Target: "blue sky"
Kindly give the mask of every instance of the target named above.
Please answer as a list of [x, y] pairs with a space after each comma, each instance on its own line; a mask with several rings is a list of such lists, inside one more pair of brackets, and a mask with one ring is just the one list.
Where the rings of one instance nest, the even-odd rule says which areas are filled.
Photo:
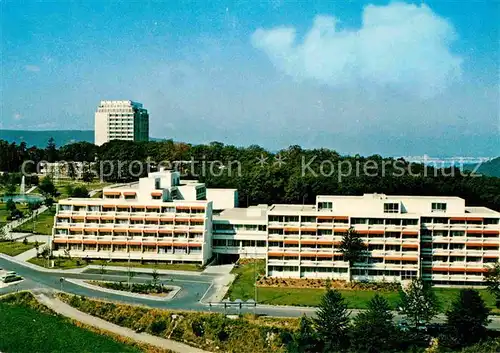
[[423, 2], [270, 0], [266, 1], [156, 1], [17, 2], [2, 0], [1, 5], [1, 102], [0, 129], [93, 129], [93, 111], [101, 99], [132, 99], [142, 102], [150, 112], [151, 135], [196, 143], [216, 140], [235, 145], [260, 144], [273, 150], [297, 144], [307, 147], [329, 147], [345, 153], [404, 155], [411, 154], [493, 156], [500, 151], [499, 77], [500, 3], [496, 1], [428, 1]]

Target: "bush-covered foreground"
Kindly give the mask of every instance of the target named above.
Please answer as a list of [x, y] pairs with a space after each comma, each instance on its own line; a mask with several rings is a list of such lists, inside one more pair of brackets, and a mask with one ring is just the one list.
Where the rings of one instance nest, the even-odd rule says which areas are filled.
[[82, 311], [119, 325], [139, 331], [144, 331], [162, 337], [177, 340], [210, 351], [219, 351], [240, 353], [275, 352], [287, 352], [286, 347], [297, 327], [298, 319], [286, 319], [256, 318], [252, 315], [246, 315], [236, 319], [228, 318], [221, 314], [210, 313], [182, 312], [154, 309], [143, 307], [118, 304], [93, 300], [82, 297], [61, 294], [60, 298], [72, 306]]
[[[60, 293], [61, 299], [79, 310], [96, 316], [124, 327], [179, 341], [211, 351], [219, 351], [239, 353], [252, 352], [319, 352], [318, 347], [309, 344], [318, 339], [317, 333], [306, 324], [312, 319], [282, 319], [244, 315], [236, 319], [228, 318], [221, 314], [211, 313], [184, 312], [163, 310], [105, 302]], [[390, 335], [383, 335], [385, 331], [378, 326], [373, 326], [368, 316], [363, 319], [354, 320], [348, 330], [347, 339], [352, 340], [353, 344], [330, 352], [380, 352], [445, 353], [450, 352], [473, 353], [491, 353], [500, 351], [500, 338], [491, 338], [465, 348], [457, 347], [453, 349], [446, 345], [442, 337], [444, 327], [419, 335], [393, 327]], [[368, 336], [366, 343], [375, 339], [388, 349], [370, 350], [370, 346], [362, 345], [354, 336]], [[434, 332], [440, 338], [430, 339]], [[332, 331], [331, 337], [338, 337]], [[376, 316], [375, 321], [380, 319]]]
[[158, 285], [137, 283], [133, 283], [129, 286], [122, 282], [114, 282], [92, 281], [88, 281], [88, 283], [105, 288], [120, 291], [124, 291], [133, 293], [153, 295], [166, 295], [173, 290], [161, 284]]
[[126, 338], [96, 329], [60, 316], [41, 304], [28, 292], [22, 292], [5, 296], [0, 298], [0, 351], [21, 353], [44, 352], [135, 352], [165, 353], [168, 351], [133, 342]]

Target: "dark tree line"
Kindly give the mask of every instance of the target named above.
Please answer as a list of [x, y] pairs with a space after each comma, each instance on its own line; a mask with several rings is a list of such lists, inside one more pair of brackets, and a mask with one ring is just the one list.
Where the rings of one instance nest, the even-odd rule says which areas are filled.
[[[426, 286], [417, 278], [409, 287], [400, 291], [399, 313], [403, 316], [403, 320], [396, 324], [393, 309], [386, 298], [379, 294], [375, 294], [370, 301], [366, 310], [360, 312], [351, 320], [347, 302], [339, 290], [328, 287], [319, 305], [314, 318], [302, 317], [298, 329], [294, 334], [288, 346], [288, 351], [300, 353], [327, 352], [377, 353], [388, 352], [436, 352], [455, 351], [482, 341], [485, 342], [497, 336], [487, 329], [490, 311], [476, 289], [462, 289], [446, 310], [446, 322], [442, 324], [431, 324], [431, 320], [436, 316], [439, 305], [431, 287]], [[425, 316], [421, 311], [422, 307], [435, 308], [425, 312]], [[417, 325], [402, 325], [406, 322], [416, 322]]]
[[358, 156], [342, 156], [335, 151], [327, 149], [303, 149], [299, 146], [292, 146], [274, 153], [256, 145], [237, 147], [216, 142], [204, 145], [193, 145], [170, 140], [145, 142], [115, 141], [99, 146], [84, 142], [74, 143], [57, 148], [51, 140], [44, 149], [0, 141], [0, 171], [19, 172], [24, 161], [31, 160], [36, 163], [42, 160], [53, 161], [67, 161], [96, 162], [96, 172], [106, 180], [112, 182], [129, 181], [146, 174], [149, 166], [153, 168], [158, 165], [175, 167], [182, 172], [185, 178], [198, 179], [206, 183], [208, 187], [238, 188], [240, 205], [263, 203], [314, 203], [316, 195], [324, 194], [355, 195], [374, 192], [399, 195], [430, 195], [457, 196], [466, 198], [468, 205], [481, 205], [500, 210], [500, 178], [471, 175], [456, 168], [439, 168], [410, 163], [402, 159], [384, 158], [378, 155], [366, 157]]

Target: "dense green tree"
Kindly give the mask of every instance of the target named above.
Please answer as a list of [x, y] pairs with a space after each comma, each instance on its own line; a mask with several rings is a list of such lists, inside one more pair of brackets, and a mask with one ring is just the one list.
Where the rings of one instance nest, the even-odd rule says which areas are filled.
[[52, 163], [57, 161], [58, 159], [58, 151], [56, 147], [55, 141], [53, 137], [50, 137], [48, 141], [47, 145], [45, 149], [45, 157], [48, 162]]
[[86, 187], [84, 186], [75, 186], [73, 190], [71, 195], [70, 195], [71, 197], [82, 198], [87, 198], [89, 197], [89, 193]]
[[354, 325], [350, 332], [351, 338], [351, 348], [356, 352], [376, 353], [381, 352], [388, 352], [395, 351], [397, 347], [398, 337], [396, 329], [393, 322], [393, 316], [391, 312], [391, 308], [387, 300], [377, 293], [368, 304], [368, 310], [357, 315], [354, 321]]
[[496, 307], [500, 309], [500, 263], [496, 262], [492, 267], [488, 268], [488, 271], [485, 276], [485, 279], [487, 286], [488, 291], [494, 295], [496, 300]]
[[352, 226], [344, 235], [341, 242], [340, 247], [340, 251], [342, 252], [344, 260], [349, 263], [348, 274], [348, 280], [351, 281], [351, 273], [353, 264], [361, 259], [366, 249], [366, 245], [364, 243], [362, 239]]
[[83, 181], [88, 183], [92, 182], [94, 178], [94, 174], [91, 169], [91, 167], [89, 163], [84, 163], [82, 168], [82, 179]]
[[59, 150], [59, 155], [61, 160], [68, 162], [93, 162], [97, 156], [98, 146], [88, 142], [83, 141], [62, 146]]
[[347, 336], [349, 321], [349, 314], [347, 310], [347, 304], [341, 293], [334, 289], [328, 287], [326, 292], [323, 296], [316, 312], [316, 317], [314, 320], [316, 327], [319, 341], [323, 352], [338, 352], [343, 350], [347, 346], [348, 340]]
[[314, 326], [314, 321], [304, 315], [301, 318], [299, 322], [299, 328], [294, 334], [293, 339], [288, 350], [291, 352], [304, 353], [313, 353], [318, 351], [319, 344], [316, 330]]
[[47, 195], [54, 196], [56, 195], [57, 190], [51, 178], [47, 176], [41, 180], [41, 181], [38, 187], [42, 192], [43, 193]]
[[[146, 142], [112, 141], [99, 147], [88, 143], [77, 143], [56, 148], [53, 142], [43, 149], [0, 140], [0, 172], [19, 173], [24, 162], [29, 161], [22, 170], [26, 174], [35, 172], [37, 163], [42, 160], [57, 160], [93, 162], [97, 156], [97, 172], [103, 167], [101, 175], [106, 181], [132, 181], [146, 174], [148, 160], [154, 166], [156, 162], [169, 161], [171, 167], [175, 167], [174, 161], [198, 161], [192, 169], [189, 164], [178, 165], [178, 169], [185, 173], [185, 178], [191, 177], [206, 183], [208, 187], [238, 188], [239, 205], [262, 203], [314, 203], [316, 195], [323, 194], [352, 195], [374, 192], [399, 195], [451, 195], [465, 198], [470, 206], [480, 205], [500, 210], [500, 178], [490, 177], [472, 177], [454, 168], [440, 169], [408, 162], [402, 159], [383, 158], [377, 155], [367, 157], [355, 156], [341, 156], [335, 151], [323, 148], [307, 150], [295, 145], [272, 153], [259, 146], [237, 147], [215, 142], [204, 145], [194, 145], [170, 140]], [[204, 173], [201, 162], [215, 160], [223, 163], [225, 168], [212, 168], [216, 171], [223, 171], [220, 175], [212, 173], [206, 164]], [[286, 163], [280, 166], [276, 163], [278, 155]], [[370, 176], [363, 172], [365, 166], [370, 166]], [[5, 176], [0, 176], [0, 184], [5, 185]], [[20, 179], [14, 184], [19, 185]]]
[[73, 180], [77, 177], [76, 170], [74, 163], [70, 162], [67, 165], [67, 174], [69, 178]]
[[44, 202], [45, 206], [48, 206], [46, 207], [51, 208], [53, 205], [55, 201], [54, 200], [52, 197], [47, 197]]
[[405, 316], [407, 321], [411, 328], [418, 330], [418, 328], [429, 323], [437, 314], [439, 310], [439, 304], [432, 288], [428, 283], [424, 282], [419, 278], [414, 278], [408, 285], [408, 286], [400, 291], [400, 302], [398, 310], [401, 314]]
[[487, 331], [486, 327], [489, 322], [488, 318], [490, 311], [481, 297], [478, 291], [473, 289], [462, 289], [456, 299], [452, 304], [451, 308], [446, 312], [448, 328], [452, 337], [457, 344], [463, 346], [472, 344], [484, 339], [487, 335]]
[[16, 209], [16, 205], [14, 201], [12, 199], [8, 199], [5, 205], [7, 211], [11, 212]]
[[16, 185], [12, 182], [10, 182], [6, 185], [5, 190], [5, 195], [10, 196], [10, 195], [14, 195], [16, 192]]

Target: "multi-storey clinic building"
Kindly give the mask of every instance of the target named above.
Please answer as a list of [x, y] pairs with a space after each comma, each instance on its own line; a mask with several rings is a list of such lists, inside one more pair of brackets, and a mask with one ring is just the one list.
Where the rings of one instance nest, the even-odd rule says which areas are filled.
[[[64, 256], [68, 250], [73, 257], [199, 263], [204, 264], [214, 257], [248, 257], [265, 259], [267, 275], [275, 277], [347, 279], [350, 273], [355, 280], [381, 281], [398, 281], [419, 277], [441, 285], [482, 285], [487, 267], [500, 260], [500, 213], [483, 207], [466, 207], [463, 199], [456, 197], [391, 196], [380, 194], [366, 194], [362, 196], [317, 196], [315, 205], [263, 205], [236, 208], [237, 191], [233, 189], [206, 189], [204, 184], [193, 181], [181, 181], [177, 172], [161, 171], [140, 179], [138, 183], [103, 189], [103, 199], [70, 199], [59, 201], [52, 241], [54, 254]], [[361, 260], [350, 269], [339, 248], [343, 235], [352, 227], [363, 239], [368, 248]]]
[[267, 272], [268, 276], [291, 277], [348, 279], [348, 263], [344, 261], [339, 248], [343, 236], [351, 226], [361, 235], [368, 250], [359, 263], [354, 263], [351, 275], [356, 280], [373, 280], [398, 281], [420, 276], [437, 284], [459, 284], [480, 285], [488, 266], [499, 260], [500, 213], [481, 207], [466, 207], [463, 199], [454, 197], [388, 196], [379, 194], [366, 194], [362, 196], [317, 196], [316, 206], [280, 205], [271, 206], [268, 213]]
[[83, 198], [72, 198], [60, 201], [57, 206], [52, 241], [53, 255], [69, 255], [82, 258], [99, 258], [113, 260], [121, 260], [125, 259], [151, 261], [187, 262], [203, 264], [212, 257], [212, 212], [219, 204], [227, 205], [236, 199], [236, 190], [218, 189], [208, 189], [212, 198], [207, 200], [207, 190], [204, 184], [193, 181], [181, 182], [178, 172], [160, 171], [149, 175], [138, 182], [115, 187], [103, 188], [103, 199]]
[[143, 108], [143, 104], [127, 100], [111, 101], [101, 101], [95, 114], [95, 144], [99, 146], [114, 139], [134, 141], [148, 141], [149, 137], [149, 116], [147, 110]]

